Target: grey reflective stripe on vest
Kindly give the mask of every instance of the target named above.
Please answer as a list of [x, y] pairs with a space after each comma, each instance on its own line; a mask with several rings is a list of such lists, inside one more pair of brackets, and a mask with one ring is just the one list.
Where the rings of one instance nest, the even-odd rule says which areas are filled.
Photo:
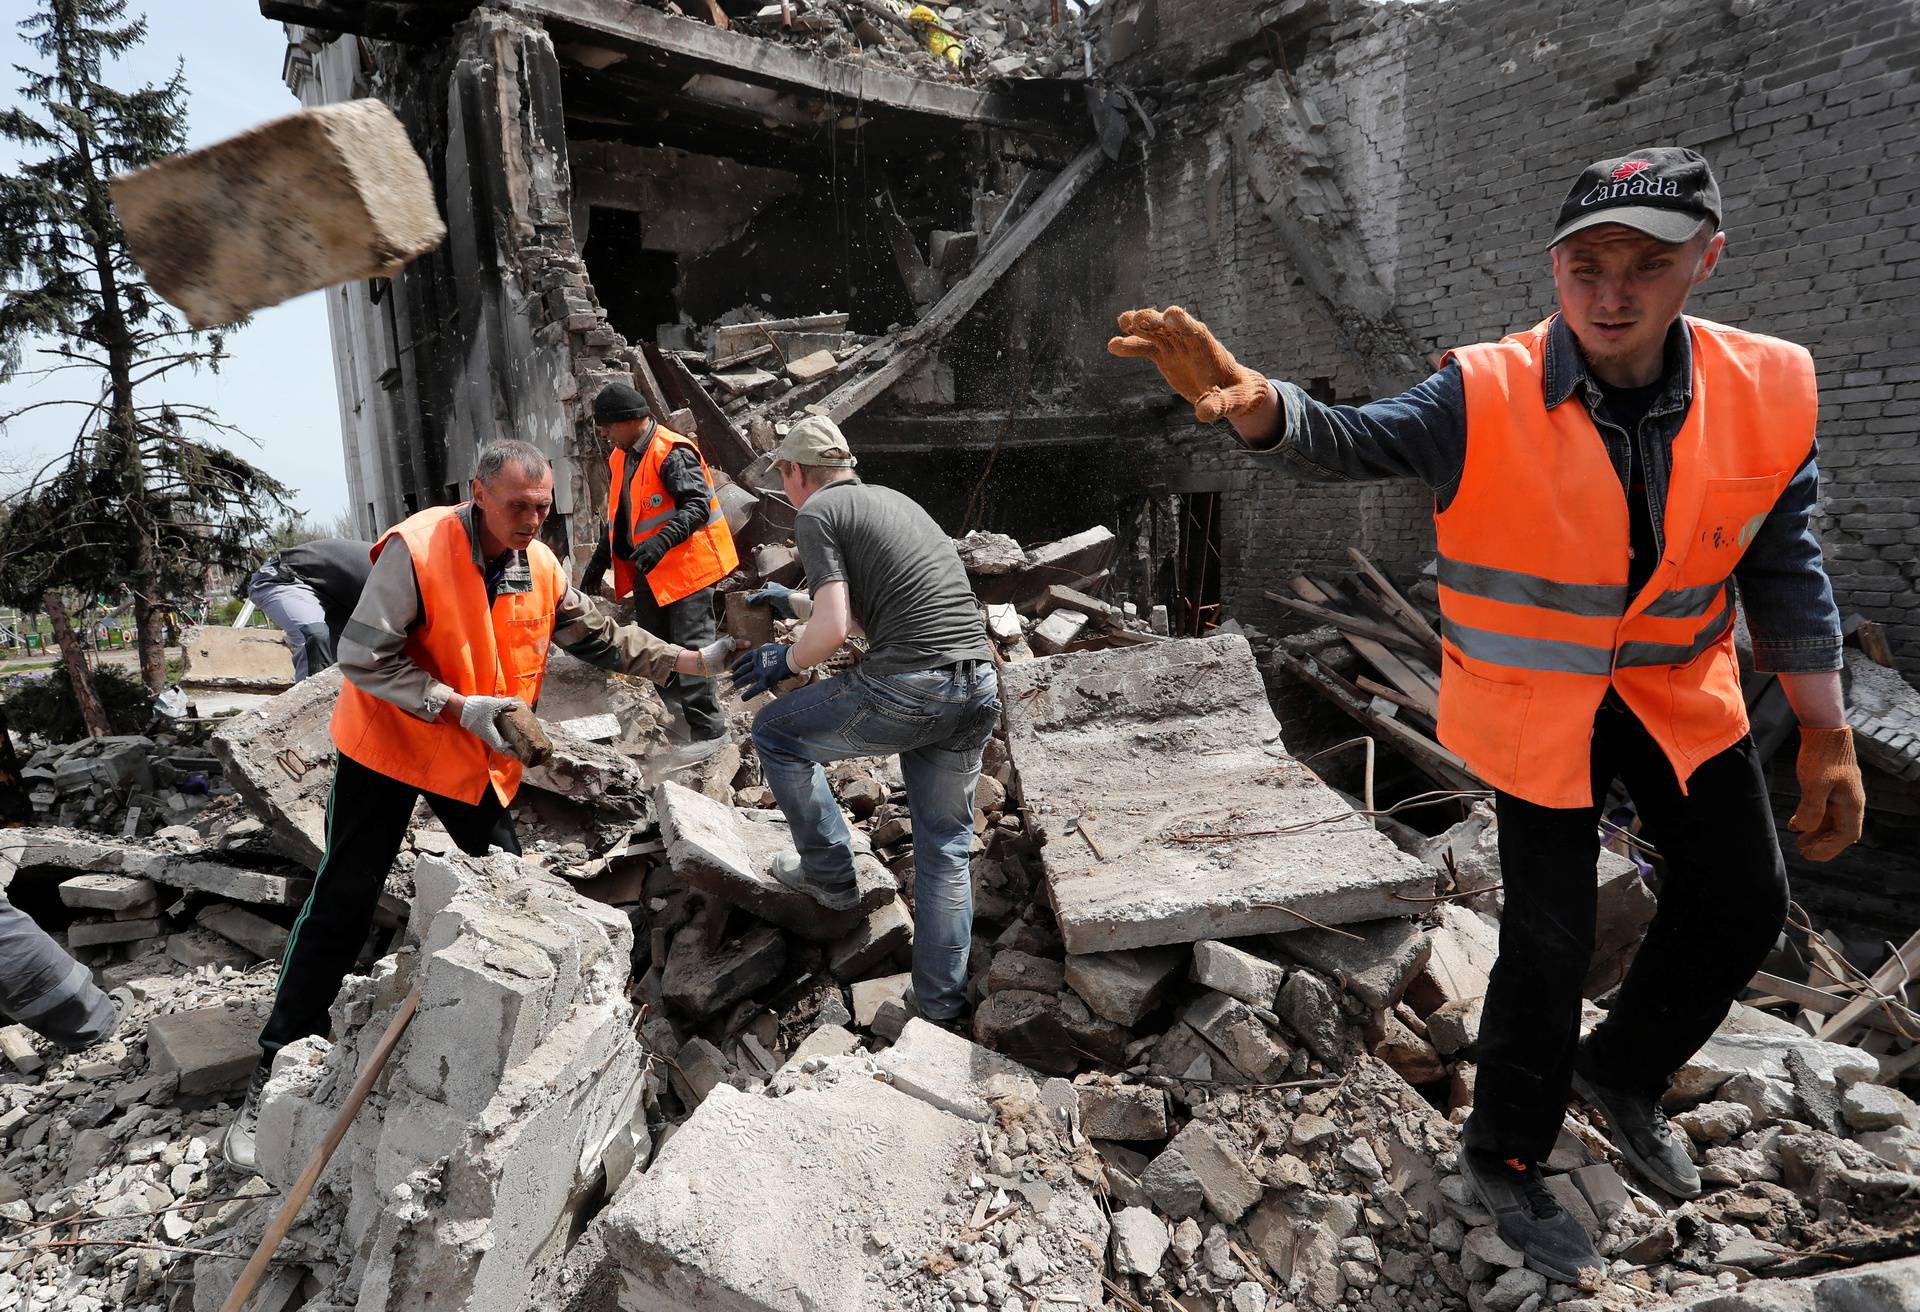
[[1485, 599], [1552, 610], [1578, 616], [1618, 617], [1624, 614], [1628, 600], [1626, 586], [1566, 583], [1515, 570], [1459, 561], [1441, 555], [1438, 561], [1438, 581], [1449, 589]]
[[650, 533], [665, 524], [676, 513], [677, 507], [633, 524], [630, 531], [630, 536], [636, 543], [639, 539], [641, 534]]
[[1655, 618], [1693, 618], [1705, 615], [1710, 611], [1724, 584], [1723, 580], [1715, 583], [1668, 590], [1652, 602], [1643, 613]]
[[1612, 666], [1612, 649], [1552, 639], [1519, 636], [1464, 626], [1443, 618], [1443, 635], [1466, 655], [1488, 663], [1514, 668], [1608, 676]]
[[1728, 630], [1733, 620], [1733, 606], [1727, 601], [1713, 620], [1706, 624], [1691, 642], [1682, 644], [1633, 641], [1621, 644], [1618, 665], [1634, 667], [1687, 664], [1704, 652]]

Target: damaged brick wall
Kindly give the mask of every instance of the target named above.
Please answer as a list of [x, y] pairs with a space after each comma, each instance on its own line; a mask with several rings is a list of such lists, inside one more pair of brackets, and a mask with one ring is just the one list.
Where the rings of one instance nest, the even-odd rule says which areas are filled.
[[[1920, 268], [1915, 100], [1916, 18], [1896, 0], [1626, 4], [1473, 0], [1418, 6], [1285, 4], [1265, 12], [1273, 36], [1249, 31], [1244, 9], [1207, 0], [1140, 0], [1116, 10], [1109, 24], [1159, 34], [1120, 66], [1191, 130], [1162, 133], [1145, 167], [1141, 210], [1153, 263], [1137, 301], [1189, 304], [1247, 361], [1339, 401], [1365, 399], [1369, 382], [1254, 194], [1248, 163], [1231, 148], [1231, 117], [1273, 79], [1312, 104], [1333, 161], [1330, 174], [1403, 324], [1427, 352], [1525, 327], [1553, 308], [1543, 242], [1569, 176], [1585, 160], [1652, 141], [1694, 145], [1713, 160], [1727, 199], [1728, 256], [1691, 306], [1701, 316], [1790, 338], [1810, 347], [1820, 371], [1825, 512], [1818, 523], [1843, 606], [1886, 624], [1912, 670], [1920, 669], [1920, 564], [1904, 546], [1920, 523], [1920, 463], [1912, 439], [1920, 409], [1920, 369], [1910, 359]], [[1415, 484], [1305, 487], [1238, 453], [1228, 437], [1184, 426], [1171, 414], [1189, 485], [1225, 488], [1227, 606], [1255, 623], [1273, 618], [1259, 595], [1305, 567], [1340, 563], [1349, 541], [1401, 572], [1431, 551], [1430, 496]], [[1137, 379], [1097, 365], [1088, 377], [1137, 393]]]

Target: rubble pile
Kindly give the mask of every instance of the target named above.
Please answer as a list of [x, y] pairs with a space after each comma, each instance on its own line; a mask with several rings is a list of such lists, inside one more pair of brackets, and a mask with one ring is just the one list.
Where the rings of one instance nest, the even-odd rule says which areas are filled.
[[787, 0], [761, 6], [735, 25], [764, 38], [806, 47], [832, 58], [848, 57], [929, 79], [974, 82], [1074, 75], [1083, 65], [1082, 37], [1072, 5], [1063, 14], [1048, 4], [1024, 0], [988, 0], [980, 5], [918, 5], [899, 0], [859, 0], [853, 3], [834, 3], [830, 0]]
[[218, 758], [180, 735], [162, 732], [151, 738], [144, 735], [114, 735], [43, 747], [26, 760], [20, 774], [39, 823], [111, 833], [128, 838], [144, 837], [164, 828], [188, 822], [215, 799], [233, 792], [225, 783]]

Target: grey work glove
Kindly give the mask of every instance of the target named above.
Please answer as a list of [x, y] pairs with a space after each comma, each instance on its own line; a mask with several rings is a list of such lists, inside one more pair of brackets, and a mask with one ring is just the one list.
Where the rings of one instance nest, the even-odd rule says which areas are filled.
[[460, 717], [460, 725], [477, 738], [491, 750], [502, 755], [513, 755], [511, 745], [498, 727], [497, 720], [512, 708], [528, 709], [520, 699], [471, 695], [466, 698]]
[[700, 677], [712, 679], [726, 669], [735, 646], [735, 640], [731, 635], [723, 634], [712, 642], [696, 650], [700, 656], [703, 673]]

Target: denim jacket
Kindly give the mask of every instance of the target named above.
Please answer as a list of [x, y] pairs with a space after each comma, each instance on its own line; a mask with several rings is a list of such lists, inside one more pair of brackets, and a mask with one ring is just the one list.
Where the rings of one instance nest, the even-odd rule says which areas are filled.
[[[1418, 477], [1434, 492], [1436, 513], [1448, 507], [1464, 471], [1468, 434], [1464, 384], [1459, 364], [1449, 361], [1442, 369], [1400, 396], [1356, 407], [1320, 404], [1295, 385], [1275, 380], [1285, 418], [1275, 437], [1256, 451], [1277, 455], [1304, 478], [1328, 482]], [[1834, 671], [1842, 667], [1842, 634], [1838, 609], [1810, 521], [1818, 490], [1817, 465], [1811, 451], [1775, 504], [1733, 573], [1744, 609], [1757, 669], [1789, 673]], [[1563, 318], [1554, 316], [1545, 349], [1544, 392], [1549, 410], [1579, 393], [1625, 487], [1629, 476], [1629, 442], [1639, 442], [1657, 549], [1664, 553], [1664, 515], [1671, 472], [1671, 444], [1683, 424], [1692, 396], [1691, 342], [1678, 319], [1666, 339], [1665, 392], [1650, 406], [1635, 435], [1605, 419], [1601, 391]]]

